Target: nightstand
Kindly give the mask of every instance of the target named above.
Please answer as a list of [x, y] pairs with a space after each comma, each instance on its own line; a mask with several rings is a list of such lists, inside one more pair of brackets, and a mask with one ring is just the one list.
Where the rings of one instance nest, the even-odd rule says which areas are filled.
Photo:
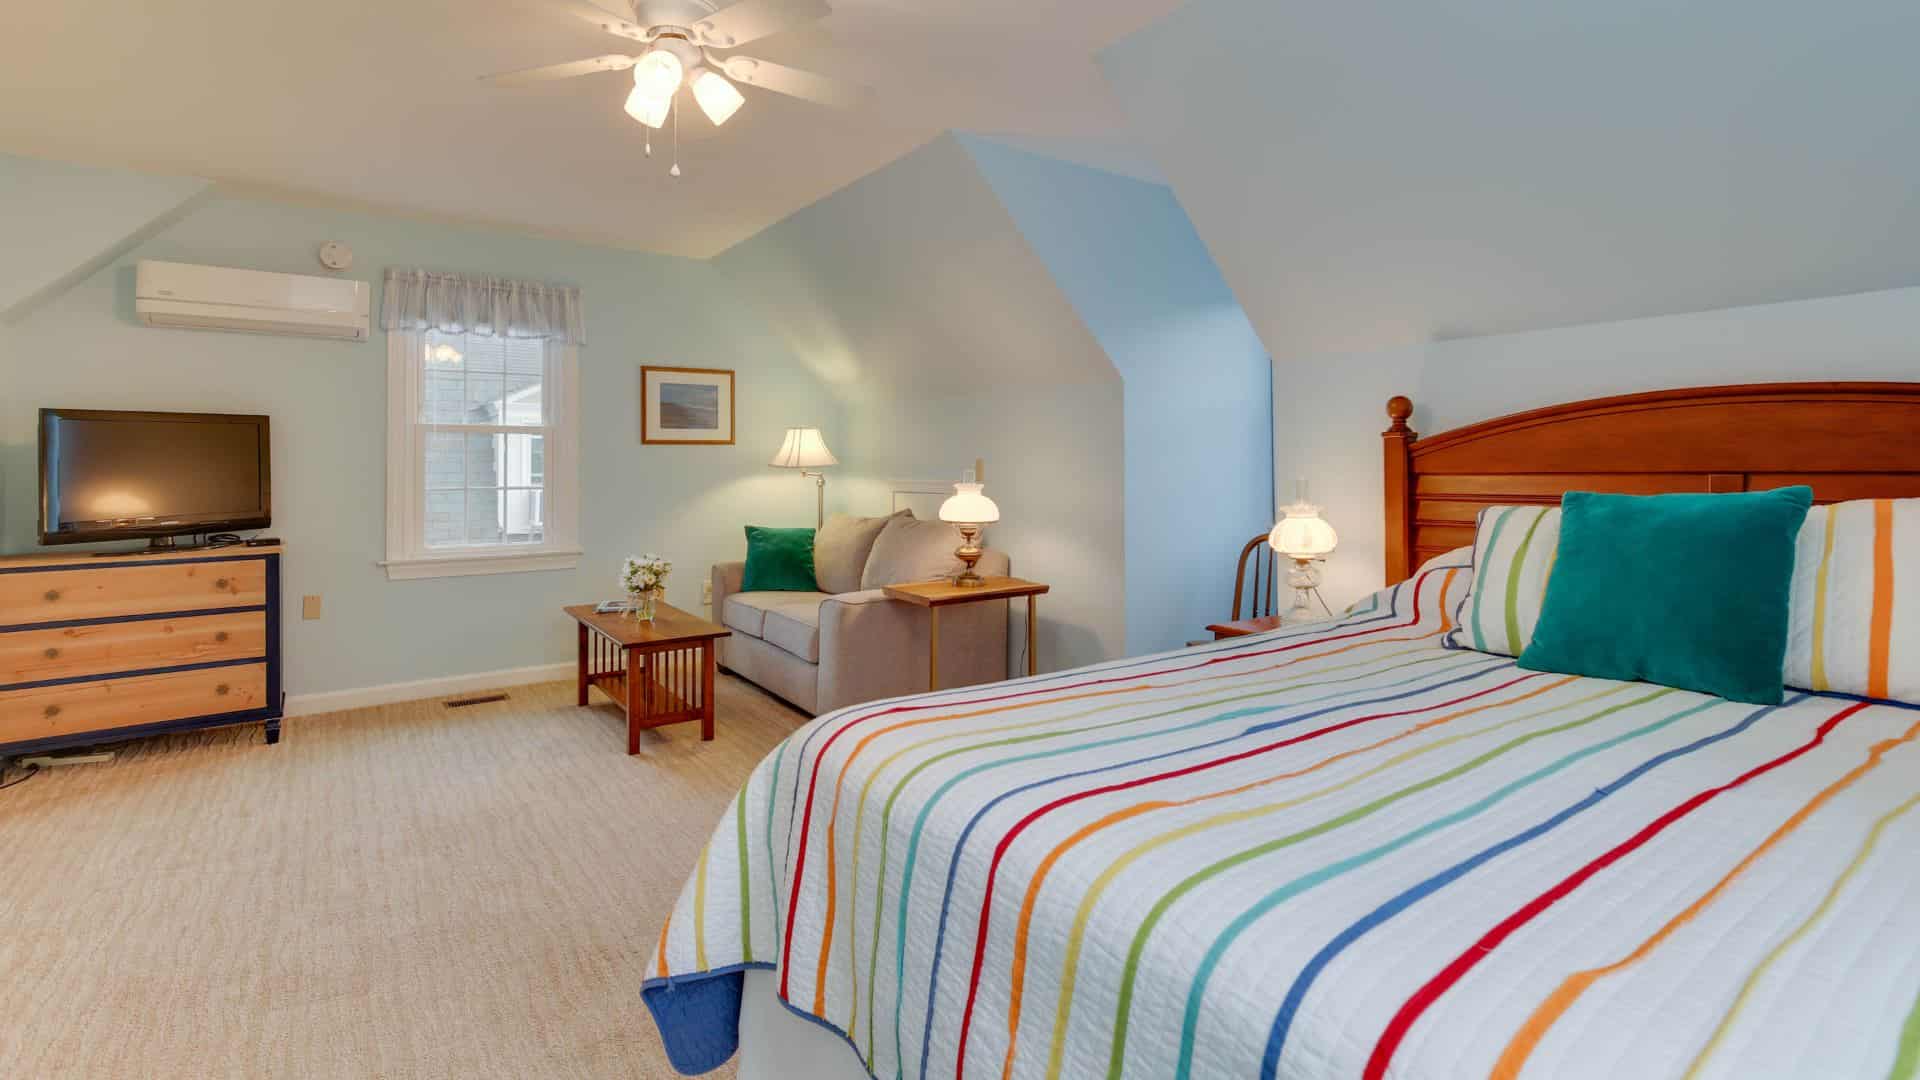
[[1208, 625], [1207, 629], [1213, 633], [1216, 641], [1266, 632], [1280, 628], [1283, 621], [1279, 614]]
[[930, 617], [929, 690], [938, 690], [939, 614], [941, 608], [956, 604], [1026, 597], [1027, 604], [1027, 675], [1037, 674], [1036, 612], [1035, 607], [1036, 597], [1049, 591], [1048, 585], [1011, 577], [986, 577], [982, 586], [962, 587], [945, 580], [884, 586], [883, 592], [888, 598], [928, 608]]

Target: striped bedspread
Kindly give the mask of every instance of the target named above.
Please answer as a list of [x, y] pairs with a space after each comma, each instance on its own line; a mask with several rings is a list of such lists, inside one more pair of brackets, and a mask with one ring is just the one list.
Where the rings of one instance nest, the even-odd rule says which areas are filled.
[[788, 1007], [842, 1034], [875, 1077], [1914, 1076], [1920, 1047], [1920, 710], [1795, 692], [1782, 707], [1761, 708], [1666, 688], [1526, 672], [1509, 658], [1440, 646], [1467, 577], [1465, 568], [1435, 564], [1337, 622], [1032, 679], [855, 707], [804, 726], [763, 761], [716, 829], [661, 935], [643, 992], [678, 1068], [704, 1072], [734, 1052], [743, 968], [772, 968]]

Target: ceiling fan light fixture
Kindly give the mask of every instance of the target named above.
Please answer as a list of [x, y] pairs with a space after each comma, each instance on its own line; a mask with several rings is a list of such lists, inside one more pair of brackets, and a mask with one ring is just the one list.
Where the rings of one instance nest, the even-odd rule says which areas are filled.
[[692, 93], [697, 103], [711, 122], [718, 126], [722, 125], [737, 112], [744, 103], [744, 97], [730, 81], [712, 69], [702, 71], [692, 82]]
[[684, 73], [684, 68], [680, 58], [672, 52], [657, 47], [646, 53], [632, 69], [636, 91], [642, 92], [648, 100], [668, 101], [680, 87]]
[[664, 125], [669, 114], [672, 98], [671, 94], [657, 98], [648, 96], [647, 91], [637, 85], [627, 98], [624, 109], [635, 120], [650, 128], [659, 129]]

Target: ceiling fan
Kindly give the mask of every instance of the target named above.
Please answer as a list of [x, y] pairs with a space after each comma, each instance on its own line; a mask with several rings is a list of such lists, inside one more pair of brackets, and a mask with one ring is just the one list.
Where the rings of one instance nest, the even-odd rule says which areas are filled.
[[[665, 126], [680, 88], [687, 87], [702, 112], [718, 127], [732, 117], [746, 101], [735, 82], [821, 104], [845, 107], [860, 103], [870, 93], [866, 88], [796, 68], [742, 55], [724, 55], [737, 47], [832, 13], [826, 0], [739, 0], [722, 8], [712, 0], [629, 0], [631, 17], [617, 15], [587, 0], [556, 0], [556, 6], [614, 35], [650, 46], [638, 54], [617, 53], [485, 76], [482, 82], [510, 87], [605, 72], [633, 71], [633, 84], [624, 111], [651, 130]], [[671, 174], [679, 176], [677, 161]]]

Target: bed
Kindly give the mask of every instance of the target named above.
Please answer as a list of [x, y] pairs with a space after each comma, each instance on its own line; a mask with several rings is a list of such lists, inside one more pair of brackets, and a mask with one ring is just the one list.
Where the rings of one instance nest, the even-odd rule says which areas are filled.
[[1817, 384], [1689, 389], [1560, 405], [1420, 440], [1406, 398], [1391, 402], [1385, 444], [1386, 587], [1336, 621], [989, 686], [873, 703], [819, 718], [763, 760], [718, 826], [659, 937], [643, 992], [677, 1068], [692, 1074], [719, 1066], [742, 1044], [742, 1075], [881, 1077], [1912, 1076], [1920, 1059], [1920, 718], [1912, 706], [1792, 690], [1782, 706], [1749, 706], [1679, 689], [1526, 671], [1507, 658], [1442, 645], [1467, 586], [1474, 514], [1493, 503], [1554, 502], [1564, 490], [1731, 491], [1807, 482], [1821, 501], [1920, 494], [1920, 384]]

